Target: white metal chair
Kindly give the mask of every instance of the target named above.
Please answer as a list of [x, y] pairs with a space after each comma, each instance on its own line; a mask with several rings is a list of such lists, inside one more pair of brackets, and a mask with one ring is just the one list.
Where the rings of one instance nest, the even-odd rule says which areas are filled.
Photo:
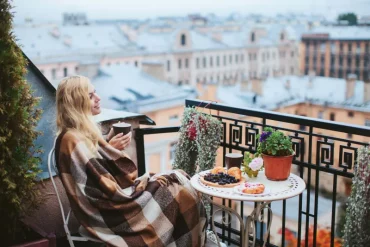
[[76, 236], [72, 236], [69, 230], [68, 225], [70, 215], [71, 211], [70, 207], [67, 216], [65, 216], [65, 214], [60, 196], [58, 192], [58, 189], [55, 183], [51, 169], [54, 169], [55, 173], [58, 174], [58, 172], [56, 168], [55, 159], [55, 144], [48, 156], [48, 169], [50, 177], [51, 180], [57, 197], [61, 212], [63, 220], [63, 224], [67, 239], [71, 247], [75, 247], [73, 241], [84, 241], [82, 242], [91, 241], [100, 243], [104, 243], [102, 241], [90, 235], [86, 229], [84, 227], [80, 226], [79, 228], [79, 232], [81, 236], [82, 237]]

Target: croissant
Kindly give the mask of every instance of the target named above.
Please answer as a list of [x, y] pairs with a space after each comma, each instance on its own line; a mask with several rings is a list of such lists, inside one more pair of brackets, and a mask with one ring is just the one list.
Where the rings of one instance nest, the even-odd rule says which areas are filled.
[[246, 183], [244, 190], [243, 188], [243, 193], [252, 194], [260, 194], [264, 192], [265, 188], [266, 187], [262, 184], [252, 184]]
[[236, 167], [231, 167], [233, 168], [228, 169], [227, 174], [231, 176], [233, 176], [238, 180], [240, 180], [242, 176], [242, 172], [241, 172], [240, 168]]
[[214, 167], [211, 171], [212, 174], [225, 173], [225, 169], [222, 167]]

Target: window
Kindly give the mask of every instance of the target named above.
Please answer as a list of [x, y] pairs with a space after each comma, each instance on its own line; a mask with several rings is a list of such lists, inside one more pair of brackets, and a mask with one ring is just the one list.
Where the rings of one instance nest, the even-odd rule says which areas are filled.
[[365, 126], [370, 127], [370, 119], [365, 119]]
[[185, 68], [188, 68], [189, 66], [189, 61], [187, 57], [185, 60]]
[[180, 80], [179, 82], [178, 82], [179, 87], [180, 86], [184, 83]]
[[235, 62], [237, 65], [238, 61], [238, 55], [236, 53], [235, 58]]
[[291, 51], [291, 57], [294, 57], [295, 55], [294, 51]]
[[267, 60], [269, 60], [270, 54], [271, 53], [267, 52], [266, 57]]
[[196, 66], [198, 70], [199, 68], [199, 62], [200, 64], [199, 58], [196, 58]]
[[244, 54], [241, 54], [240, 57], [240, 62], [243, 63], [244, 61]]
[[206, 68], [206, 57], [203, 57], [203, 68]]
[[284, 39], [284, 33], [281, 33], [280, 36], [280, 40], [283, 41]]
[[265, 53], [262, 53], [262, 62], [266, 61], [265, 60]]
[[249, 61], [252, 61], [252, 54], [249, 54]]
[[136, 61], [134, 63], [136, 68], [137, 66], [138, 68], [138, 61]]
[[182, 46], [186, 46], [186, 38], [185, 34], [182, 34], [181, 37], [181, 44]]
[[223, 61], [225, 67], [227, 63], [227, 61], [226, 54], [225, 56], [224, 54]]
[[255, 33], [253, 31], [251, 34], [251, 42], [254, 42], [255, 40]]
[[348, 113], [348, 117], [354, 117], [354, 112], [353, 111], [349, 111]]
[[229, 55], [229, 63], [232, 64], [232, 55]]
[[343, 52], [343, 43], [340, 43], [340, 52]]
[[331, 121], [335, 121], [335, 113], [330, 113], [330, 119]]
[[170, 60], [167, 60], [167, 71], [170, 71], [171, 67], [170, 68], [171, 65]]
[[79, 67], [77, 65], [75, 68], [75, 72], [77, 73], [79, 71]]
[[177, 143], [175, 142], [171, 143], [170, 144], [169, 152], [170, 158], [170, 160], [174, 160], [175, 156], [176, 148]]
[[348, 45], [348, 51], [351, 52], [352, 50], [352, 44], [350, 42]]
[[220, 65], [220, 58], [218, 55], [216, 58], [216, 66], [219, 67]]
[[252, 54], [254, 55], [253, 58], [254, 56], [254, 60], [257, 60], [257, 54], [256, 53]]
[[52, 69], [52, 79], [56, 79], [56, 69]]
[[365, 45], [365, 53], [369, 53], [369, 45], [367, 42]]
[[290, 72], [293, 76], [294, 73], [294, 67], [291, 67]]
[[318, 113], [318, 117], [319, 119], [323, 119], [324, 117], [324, 111], [319, 111]]
[[181, 69], [182, 65], [182, 60], [180, 58], [178, 61], [178, 69]]
[[210, 57], [210, 67], [213, 67], [213, 57]]

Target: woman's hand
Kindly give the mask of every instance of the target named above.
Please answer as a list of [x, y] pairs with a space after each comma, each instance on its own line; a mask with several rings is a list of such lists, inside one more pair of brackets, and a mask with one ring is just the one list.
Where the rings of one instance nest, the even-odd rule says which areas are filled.
[[131, 140], [131, 137], [132, 135], [130, 131], [128, 134], [124, 135], [121, 133], [118, 134], [112, 137], [112, 138], [109, 142], [110, 145], [119, 150], [123, 150], [130, 144]]

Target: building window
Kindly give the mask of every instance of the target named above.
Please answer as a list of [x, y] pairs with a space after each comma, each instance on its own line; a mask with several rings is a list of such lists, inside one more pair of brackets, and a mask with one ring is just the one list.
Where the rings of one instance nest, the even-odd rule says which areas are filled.
[[290, 71], [292, 76], [294, 73], [294, 67], [291, 67]]
[[226, 54], [225, 56], [224, 54], [223, 61], [224, 66], [226, 66], [227, 62]]
[[219, 67], [220, 65], [220, 58], [218, 55], [216, 58], [216, 66]]
[[136, 61], [134, 63], [136, 68], [137, 66], [138, 68], [138, 61]]
[[370, 119], [365, 119], [365, 126], [370, 127]]
[[170, 156], [170, 160], [174, 160], [175, 156], [177, 142], [174, 142], [170, 144], [170, 151], [169, 149]]
[[240, 57], [240, 62], [243, 63], [244, 61], [244, 54], [241, 54]]
[[330, 119], [331, 121], [335, 121], [335, 113], [330, 113]]
[[253, 55], [254, 60], [257, 60], [257, 54], [255, 52]]
[[180, 80], [179, 82], [178, 82], [179, 87], [180, 86], [184, 83]]
[[206, 57], [203, 57], [203, 68], [206, 68]]
[[182, 65], [182, 60], [180, 58], [178, 61], [178, 69], [181, 69]]
[[352, 50], [352, 44], [350, 42], [348, 45], [348, 52], [351, 52]]
[[237, 65], [238, 61], [238, 55], [236, 53], [235, 58], [235, 62]]
[[352, 117], [350, 118], [354, 117], [354, 112], [353, 111], [349, 111], [348, 113], [348, 117]]
[[75, 68], [75, 72], [77, 73], [79, 71], [79, 67], [77, 65]]
[[340, 52], [343, 52], [343, 43], [340, 43]]
[[294, 57], [295, 55], [294, 51], [291, 51], [291, 57]]
[[51, 73], [52, 71], [52, 79], [56, 79], [56, 69], [52, 69]]
[[255, 33], [253, 31], [251, 34], [251, 42], [254, 42], [255, 40]]
[[369, 53], [369, 45], [367, 42], [365, 45], [365, 53]]
[[68, 75], [68, 69], [65, 67], [63, 70], [64, 77], [67, 77]]
[[170, 71], [171, 67], [170, 69], [170, 60], [167, 60], [167, 71]]
[[182, 34], [181, 37], [181, 44], [182, 46], [186, 46], [186, 38], [185, 34]]
[[189, 66], [189, 61], [187, 57], [185, 60], [185, 68], [188, 68]]
[[229, 63], [232, 64], [232, 55], [229, 55]]
[[281, 33], [280, 36], [280, 40], [283, 41], [284, 39], [284, 33]]
[[199, 58], [196, 58], [196, 65], [197, 69], [199, 69], [199, 65], [200, 61], [199, 63]]
[[210, 67], [213, 67], [213, 57], [210, 57]]
[[323, 119], [324, 117], [324, 111], [319, 111], [318, 113], [318, 117], [319, 119]]
[[266, 61], [265, 60], [265, 53], [262, 53], [262, 62]]
[[268, 51], [266, 54], [266, 59], [269, 60], [270, 54]]

